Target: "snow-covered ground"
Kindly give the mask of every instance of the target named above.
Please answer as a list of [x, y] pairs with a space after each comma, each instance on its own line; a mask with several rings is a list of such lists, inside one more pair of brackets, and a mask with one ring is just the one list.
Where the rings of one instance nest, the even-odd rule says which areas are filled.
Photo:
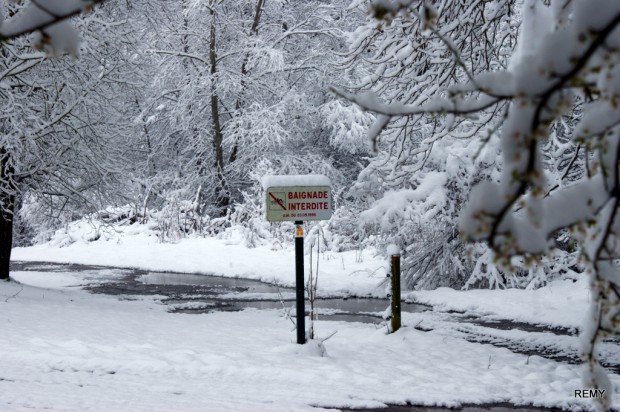
[[[384, 329], [370, 324], [318, 321], [317, 330], [320, 338], [338, 332], [321, 346], [316, 342], [297, 346], [290, 321], [279, 310], [247, 310], [242, 312], [199, 315], [168, 313], [166, 307], [149, 298], [134, 301], [120, 300], [114, 296], [93, 295], [75, 286], [84, 283], [79, 274], [58, 272], [12, 272], [18, 282], [0, 283], [0, 322], [4, 326], [0, 338], [0, 410], [185, 411], [252, 411], [309, 410], [313, 408], [378, 407], [388, 404], [411, 404], [455, 406], [472, 403], [506, 402], [539, 406], [588, 407], [592, 401], [574, 398], [574, 390], [582, 388], [581, 367], [534, 356], [521, 355], [492, 345], [472, 342], [465, 335], [468, 327], [477, 333], [477, 325], [455, 327], [447, 317], [450, 309], [491, 318], [501, 318], [568, 327], [579, 327], [589, 296], [585, 282], [557, 282], [537, 291], [454, 291], [447, 289], [412, 293], [408, 298], [434, 305], [438, 311], [404, 315], [405, 328], [388, 336]], [[46, 245], [14, 249], [13, 260], [65, 262], [246, 277], [289, 285], [294, 284], [293, 248], [274, 250], [269, 245], [252, 249], [230, 240], [194, 238], [164, 245], [144, 231], [112, 240], [78, 241], [64, 247]], [[385, 286], [378, 286], [385, 274], [386, 259], [369, 252], [331, 253], [320, 261], [319, 289], [325, 294], [384, 295]], [[498, 331], [494, 339], [506, 338], [568, 348], [575, 344], [576, 337], [517, 331]], [[620, 376], [611, 375], [616, 391], [620, 390]], [[613, 405], [620, 408], [619, 394], [615, 393]]]

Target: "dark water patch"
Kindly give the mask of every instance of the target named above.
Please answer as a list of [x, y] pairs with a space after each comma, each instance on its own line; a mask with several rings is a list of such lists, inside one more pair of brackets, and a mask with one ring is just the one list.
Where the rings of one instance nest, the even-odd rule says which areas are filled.
[[[370, 298], [318, 298], [315, 303], [315, 308], [320, 311], [326, 311], [330, 310], [336, 313], [356, 313], [375, 316], [386, 311], [390, 304], [388, 300], [384, 299]], [[242, 308], [277, 309], [295, 307], [295, 300], [291, 299], [286, 299], [282, 300], [276, 299], [257, 301], [239, 299], [235, 299], [235, 305]], [[403, 303], [401, 309], [405, 312], [421, 312], [431, 310], [428, 306], [416, 304], [407, 304]], [[306, 300], [306, 311], [310, 311], [310, 303]]]
[[[383, 313], [390, 305], [390, 301], [386, 299], [368, 298], [347, 298], [345, 299], [318, 299], [316, 305], [318, 309], [332, 309], [343, 312], [351, 312], [369, 314]], [[430, 307], [424, 305], [401, 302], [401, 310], [404, 312], [410, 312], [415, 313], [430, 310]]]
[[[240, 311], [251, 308], [260, 310], [283, 309], [282, 302], [273, 300], [259, 300], [255, 301], [249, 300], [243, 301], [239, 301], [227, 299], [215, 299], [207, 301], [205, 299], [201, 299], [197, 302], [196, 301], [188, 303], [187, 300], [173, 299], [164, 300], [164, 303], [172, 306], [171, 312], [180, 313], [192, 313], [196, 314], [212, 312], [216, 310], [235, 311]], [[211, 304], [213, 306], [205, 306], [204, 310], [201, 310], [195, 303], [201, 303], [207, 305]], [[287, 302], [285, 302], [285, 308], [288, 308]]]
[[357, 322], [362, 323], [379, 325], [385, 322], [383, 318], [379, 316], [360, 314], [348, 313], [350, 314], [342, 313], [335, 313], [337, 314], [319, 315], [317, 321], [332, 321], [353, 322]]
[[86, 272], [108, 270], [117, 270], [115, 271], [124, 270], [132, 271], [136, 269], [129, 269], [112, 267], [92, 265], [61, 263], [39, 262], [32, 262], [10, 261], [10, 271], [34, 271], [57, 272]]
[[483, 317], [478, 317], [470, 315], [459, 317], [459, 321], [500, 330], [519, 330], [527, 332], [543, 333], [548, 332], [560, 336], [575, 336], [580, 332], [574, 328], [567, 328], [559, 326], [555, 326], [542, 324], [535, 324], [504, 319], [491, 319]]
[[559, 412], [564, 409], [558, 408], [548, 408], [532, 406], [515, 405], [508, 403], [490, 403], [481, 405], [467, 404], [460, 407], [452, 408], [433, 406], [403, 405], [389, 405], [384, 408], [356, 409], [342, 409], [343, 411], [362, 412], [506, 412], [510, 411], [529, 412]]
[[[378, 324], [384, 320], [381, 315], [390, 303], [386, 300], [357, 298], [351, 299], [316, 299], [315, 308], [319, 320], [358, 322]], [[194, 314], [209, 313], [215, 311], [240, 311], [248, 309], [271, 310], [283, 310], [290, 311], [291, 318], [295, 316], [295, 300], [244, 300], [216, 299], [208, 301], [204, 299], [200, 299], [189, 302], [185, 299], [168, 299], [163, 302], [172, 306], [170, 311], [176, 313], [187, 313]], [[420, 312], [430, 309], [421, 305], [408, 305], [403, 311]], [[305, 314], [310, 315], [310, 304], [306, 301]]]
[[93, 293], [120, 296], [124, 295], [155, 296], [160, 296], [166, 298], [175, 298], [180, 299], [184, 296], [189, 298], [194, 297], [206, 298], [210, 296], [215, 297], [219, 295], [222, 291], [206, 286], [176, 285], [146, 284], [135, 281], [136, 274], [129, 274], [119, 279], [86, 286], [85, 289]]
[[[265, 301], [247, 301], [243, 302], [223, 301], [216, 301], [214, 302], [199, 302], [193, 305], [183, 304], [172, 305], [170, 312], [188, 314], [202, 314], [216, 312], [233, 312], [242, 311], [247, 309], [268, 310], [287, 310], [291, 307], [283, 307], [281, 302]], [[318, 313], [316, 321], [333, 321], [356, 322], [372, 324], [380, 324], [384, 321], [381, 316], [369, 314], [351, 313], [340, 312], [342, 313]], [[291, 310], [289, 314], [292, 318], [295, 318], [295, 311]], [[308, 306], [305, 314], [309, 316]]]
[[280, 292], [291, 291], [295, 289], [265, 283], [255, 280], [236, 278], [221, 277], [209, 275], [186, 274], [151, 272], [147, 272], [135, 278], [137, 283], [145, 285], [159, 285], [169, 287], [179, 286], [202, 287], [217, 290], [219, 294], [226, 293], [269, 293], [276, 294]]
[[[215, 303], [212, 309], [202, 312], [204, 313], [222, 308], [226, 308], [231, 305], [215, 302], [223, 301], [222, 296], [247, 296], [255, 294], [271, 296], [275, 298], [292, 289], [264, 283], [259, 281], [237, 278], [229, 278], [207, 275], [165, 273], [134, 270], [122, 277], [86, 286], [85, 289], [93, 293], [122, 296], [121, 295], [157, 296], [164, 304], [176, 304], [184, 302], [195, 302], [205, 301]], [[200, 313], [198, 309], [190, 313]]]

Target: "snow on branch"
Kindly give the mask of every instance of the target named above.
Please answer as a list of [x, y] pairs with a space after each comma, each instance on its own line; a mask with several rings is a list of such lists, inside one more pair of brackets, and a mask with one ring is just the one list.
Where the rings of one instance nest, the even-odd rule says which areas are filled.
[[330, 90], [337, 95], [356, 104], [365, 110], [388, 117], [395, 116], [410, 116], [422, 114], [447, 114], [466, 115], [480, 112], [497, 104], [507, 98], [504, 97], [482, 96], [476, 100], [470, 100], [438, 98], [421, 105], [396, 103], [384, 103], [379, 100], [375, 93], [369, 92], [360, 94], [350, 93], [340, 89], [332, 87]]
[[79, 40], [77, 34], [69, 22], [71, 17], [90, 11], [93, 6], [105, 0], [31, 0], [29, 4], [0, 25], [0, 40], [4, 42], [28, 34], [35, 33], [33, 43], [36, 48], [42, 49], [52, 54], [67, 52], [77, 56]]

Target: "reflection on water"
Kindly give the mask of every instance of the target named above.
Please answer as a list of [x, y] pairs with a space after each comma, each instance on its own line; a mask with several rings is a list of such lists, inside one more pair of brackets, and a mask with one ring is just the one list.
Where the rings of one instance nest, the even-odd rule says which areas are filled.
[[[316, 308], [328, 314], [342, 312], [348, 312], [368, 314], [375, 314], [384, 312], [389, 305], [389, 301], [381, 299], [360, 298], [350, 299], [333, 298], [323, 299], [318, 298], [315, 303]], [[236, 309], [254, 308], [259, 309], [278, 309], [294, 307], [296, 301], [292, 299], [284, 300], [279, 300], [274, 295], [274, 299], [264, 299], [258, 300], [246, 299], [216, 299], [220, 302], [225, 303]], [[403, 303], [402, 307], [403, 311], [410, 312], [420, 312], [428, 309], [428, 307], [421, 305]], [[167, 299], [167, 303], [178, 305], [189, 301], [186, 299]], [[310, 305], [306, 300], [306, 307], [309, 311]], [[238, 298], [244, 298], [241, 293]], [[197, 300], [192, 300], [193, 304]]]
[[244, 292], [255, 293], [277, 293], [279, 289], [284, 289], [273, 285], [254, 280], [235, 278], [229, 278], [206, 275], [167, 273], [153, 272], [148, 272], [137, 277], [136, 280], [144, 284], [155, 285], [202, 286], [221, 289], [229, 289], [233, 291], [243, 290]]

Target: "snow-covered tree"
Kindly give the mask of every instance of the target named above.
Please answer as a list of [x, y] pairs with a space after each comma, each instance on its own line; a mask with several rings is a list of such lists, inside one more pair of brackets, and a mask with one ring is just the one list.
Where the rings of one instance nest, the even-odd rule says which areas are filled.
[[[152, 85], [151, 94], [142, 116], [155, 147], [163, 149], [153, 159], [157, 172], [152, 181], [162, 181], [161, 193], [174, 191], [175, 196], [198, 201], [194, 206], [201, 214], [214, 216], [233, 211], [233, 205], [248, 200], [243, 192], [255, 192], [259, 187], [260, 173], [325, 173], [341, 186], [359, 171], [357, 164], [346, 157], [360, 148], [339, 138], [347, 133], [335, 131], [330, 118], [342, 107], [328, 92], [328, 86], [339, 71], [332, 63], [336, 52], [343, 50], [345, 33], [338, 27], [345, 24], [346, 2], [273, 2], [251, 1], [165, 3], [168, 21], [152, 40], [149, 52], [156, 57], [160, 70]], [[165, 182], [175, 182], [164, 190]]]
[[[482, 245], [468, 252], [458, 233], [456, 219], [472, 185], [479, 180], [498, 174], [497, 147], [492, 142], [485, 145], [477, 137], [489, 137], [494, 132], [493, 127], [505, 107], [498, 105], [477, 117], [433, 116], [419, 112], [410, 116], [387, 116], [377, 112], [377, 122], [371, 133], [376, 155], [372, 157], [349, 194], [354, 198], [354, 207], [362, 211], [360, 232], [378, 234], [382, 244], [397, 243], [404, 252], [403, 277], [409, 287], [463, 286], [486, 266], [476, 264], [476, 257], [485, 256], [486, 251]], [[371, 19], [350, 36], [350, 48], [342, 62], [350, 83], [337, 86], [363, 100], [364, 92], [387, 103], [422, 104], [444, 94], [446, 88], [485, 70], [499, 69], [506, 66], [510, 51], [516, 42], [515, 2], [510, 0], [495, 2], [444, 1], [432, 7], [430, 2], [417, 1], [399, 4], [404, 13], [393, 12], [389, 2], [373, 4], [369, 1], [354, 2], [359, 7], [371, 9], [382, 20]], [[499, 279], [498, 286], [506, 283]]]
[[[471, 72], [456, 84], [431, 93], [432, 100], [397, 103], [386, 103], [370, 96], [348, 96], [384, 119], [432, 114], [453, 116], [464, 119], [502, 108], [489, 143], [495, 140], [501, 154], [501, 173], [498, 179], [484, 179], [472, 189], [460, 218], [460, 230], [467, 239], [486, 242], [494, 250], [499, 267], [509, 271], [520, 259], [534, 264], [552, 253], [555, 234], [567, 228], [571, 241], [577, 242], [581, 262], [589, 276], [592, 299], [581, 333], [581, 356], [588, 365], [583, 383], [593, 388], [605, 389], [605, 395], [597, 404], [598, 409], [607, 411], [613, 391], [611, 384], [598, 360], [597, 344], [608, 335], [620, 333], [620, 245], [618, 238], [620, 231], [620, 109], [620, 2], [608, 0], [526, 0], [520, 12], [521, 27], [519, 40], [507, 66], [490, 67], [478, 74]], [[407, 15], [426, 22], [430, 33], [439, 33], [435, 10], [426, 6], [421, 10], [411, 1], [394, 3], [381, 1], [376, 4], [383, 19], [408, 19]], [[445, 38], [456, 60], [465, 69], [473, 56], [465, 56], [451, 39]], [[564, 170], [560, 176], [553, 176], [549, 170]], [[572, 125], [567, 126], [564, 115], [568, 115]], [[493, 8], [498, 2], [483, 2]]]
[[[85, 39], [79, 50], [81, 59], [54, 58], [44, 52], [32, 50], [27, 39], [19, 37], [2, 44], [0, 64], [0, 99], [3, 105], [0, 140], [0, 277], [7, 280], [13, 229], [19, 205], [28, 204], [28, 210], [39, 219], [44, 215], [55, 217], [68, 213], [101, 206], [106, 189], [121, 187], [122, 158], [111, 156], [123, 150], [125, 136], [122, 129], [123, 103], [117, 91], [130, 88], [127, 73], [133, 71], [124, 62], [128, 53], [122, 40], [114, 33], [124, 24], [116, 20], [106, 23], [101, 14], [87, 16], [75, 22]], [[4, 11], [17, 17], [32, 10], [32, 2], [23, 6], [2, 4]], [[54, 41], [54, 51], [61, 53], [68, 50]], [[39, 28], [45, 37], [52, 26]], [[64, 29], [51, 36], [67, 34]], [[70, 22], [62, 20], [63, 25]]]

